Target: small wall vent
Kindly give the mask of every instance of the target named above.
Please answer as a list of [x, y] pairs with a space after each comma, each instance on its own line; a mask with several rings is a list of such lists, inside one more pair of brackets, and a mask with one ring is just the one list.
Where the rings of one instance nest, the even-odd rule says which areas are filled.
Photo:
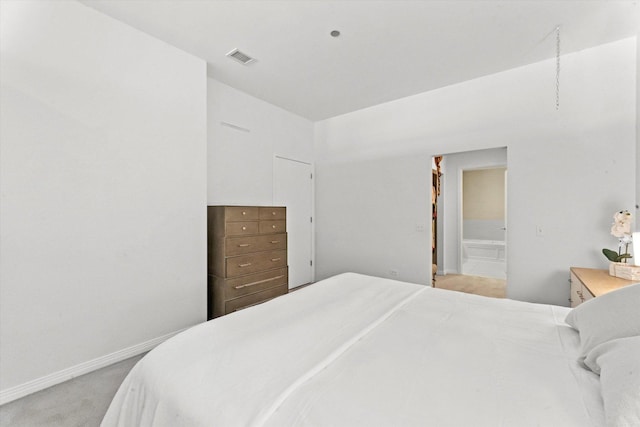
[[226, 54], [226, 56], [227, 56], [243, 64], [243, 65], [247, 65], [255, 61], [255, 59], [237, 49], [233, 49], [233, 50]]

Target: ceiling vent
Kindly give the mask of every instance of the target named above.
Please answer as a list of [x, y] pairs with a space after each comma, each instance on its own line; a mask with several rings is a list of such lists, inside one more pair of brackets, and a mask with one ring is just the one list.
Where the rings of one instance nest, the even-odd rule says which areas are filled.
[[225, 55], [227, 56], [243, 64], [243, 65], [247, 65], [255, 61], [255, 59], [237, 49], [235, 49]]

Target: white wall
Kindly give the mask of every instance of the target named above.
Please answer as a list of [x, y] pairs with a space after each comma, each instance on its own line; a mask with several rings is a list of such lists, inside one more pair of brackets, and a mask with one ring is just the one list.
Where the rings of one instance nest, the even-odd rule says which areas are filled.
[[[606, 267], [606, 261], [599, 251], [614, 242], [609, 234], [610, 218], [614, 211], [632, 205], [634, 196], [629, 181], [635, 176], [636, 122], [636, 39], [631, 38], [562, 57], [560, 110], [555, 109], [555, 60], [549, 60], [373, 107], [320, 122], [316, 126], [316, 175], [317, 234], [318, 278], [350, 268], [345, 264], [332, 264], [343, 257], [350, 258], [361, 252], [371, 254], [371, 261], [358, 266], [361, 271], [374, 274], [385, 269], [378, 264], [382, 258], [389, 267], [403, 259], [412, 259], [400, 274], [403, 279], [419, 278], [421, 283], [428, 283], [424, 264], [431, 264], [428, 256], [429, 230], [421, 238], [425, 256], [413, 261], [414, 241], [407, 245], [407, 229], [414, 225], [410, 222], [389, 221], [389, 214], [415, 219], [429, 217], [428, 203], [415, 202], [429, 197], [427, 176], [432, 155], [504, 146], [508, 148], [508, 247], [509, 271], [508, 296], [517, 299], [566, 305], [569, 293], [567, 281], [569, 266]], [[343, 213], [345, 204], [353, 205], [358, 200], [370, 201], [367, 222]], [[373, 234], [382, 228], [390, 239], [373, 248], [371, 240], [361, 239], [365, 228]], [[368, 181], [372, 174], [370, 159], [377, 159], [379, 177], [374, 181]], [[389, 245], [398, 250], [389, 261], [381, 255]], [[545, 237], [535, 237], [536, 225], [544, 227]], [[413, 197], [393, 197], [408, 188]], [[405, 166], [385, 169], [386, 159], [392, 164]], [[339, 229], [333, 228], [340, 218], [344, 219]], [[380, 191], [388, 198], [375, 198]], [[337, 246], [334, 241], [349, 242]]]
[[[431, 195], [431, 157], [427, 155], [376, 158], [326, 164], [316, 170], [316, 281], [346, 271], [399, 279], [419, 283], [429, 283], [431, 272], [430, 223]], [[419, 225], [424, 231], [416, 231]], [[390, 273], [397, 270], [397, 276]]]
[[0, 320], [0, 386], [3, 402], [143, 351], [174, 332], [206, 320], [206, 63], [76, 2], [1, 2], [1, 93]]
[[[275, 155], [311, 163], [313, 159], [313, 124], [309, 120], [293, 114], [217, 81], [209, 77], [208, 86], [208, 204], [263, 205], [273, 204], [273, 161]], [[228, 124], [242, 128], [238, 129], [228, 126]]]

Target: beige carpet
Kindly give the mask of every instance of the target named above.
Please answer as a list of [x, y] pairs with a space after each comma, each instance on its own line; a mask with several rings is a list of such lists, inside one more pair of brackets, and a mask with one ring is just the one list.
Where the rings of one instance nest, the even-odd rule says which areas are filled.
[[89, 373], [0, 406], [0, 427], [98, 427], [116, 391], [132, 367], [144, 355], [139, 355], [134, 357]]
[[506, 280], [474, 276], [454, 274], [449, 274], [442, 276], [436, 275], [435, 287], [438, 288], [474, 294], [498, 298], [506, 298]]

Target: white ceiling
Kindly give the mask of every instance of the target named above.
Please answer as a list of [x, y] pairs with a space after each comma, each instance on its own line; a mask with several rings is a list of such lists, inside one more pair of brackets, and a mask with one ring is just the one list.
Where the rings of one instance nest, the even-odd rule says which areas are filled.
[[[573, 52], [597, 45], [637, 35], [640, 27], [640, 6], [637, 0], [613, 1], [592, 0], [588, 1], [483, 1], [364, 1], [294, 0], [268, 1], [169, 0], [80, 0], [85, 4], [208, 61], [208, 76], [313, 121], [320, 120], [381, 103], [554, 57], [556, 53], [556, 26], [560, 26], [562, 54]], [[257, 60], [252, 65], [242, 65], [224, 56], [235, 47]], [[335, 39], [329, 33], [335, 29], [342, 33]]]

